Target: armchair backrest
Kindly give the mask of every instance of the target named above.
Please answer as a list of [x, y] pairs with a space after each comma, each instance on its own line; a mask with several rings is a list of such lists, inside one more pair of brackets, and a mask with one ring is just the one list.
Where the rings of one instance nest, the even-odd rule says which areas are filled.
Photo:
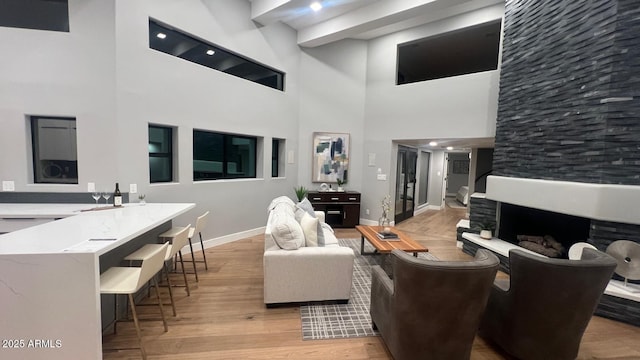
[[583, 334], [617, 265], [615, 259], [605, 253], [593, 249], [585, 248], [580, 260], [552, 259], [529, 254], [519, 250], [512, 250], [509, 255], [510, 267], [510, 285], [508, 291], [497, 299], [500, 316], [493, 308], [494, 304], [489, 304], [492, 316], [498, 316], [503, 324], [495, 325], [496, 319], [483, 319], [489, 324], [487, 328], [502, 329], [495, 332], [498, 339], [504, 338], [502, 346], [509, 346], [508, 351], [517, 356], [524, 354], [533, 359], [544, 359], [552, 355], [558, 359], [575, 358]]
[[567, 326], [568, 317], [575, 321], [579, 316], [585, 327], [598, 304], [600, 298], [610, 279], [616, 266], [615, 260], [605, 253], [591, 249], [584, 249], [581, 260], [556, 259], [546, 258], [529, 254], [519, 250], [512, 250], [509, 255], [510, 267], [510, 280], [509, 295], [518, 308], [522, 309], [521, 316], [534, 320], [540, 317], [555, 323], [559, 326]]
[[472, 261], [443, 261], [420, 259], [395, 249], [392, 253], [393, 281], [393, 293], [391, 297], [391, 310], [395, 320], [391, 332], [396, 332], [398, 338], [385, 339], [396, 359], [412, 359], [427, 354], [434, 359], [466, 358], [470, 356], [471, 349], [499, 264], [498, 257], [486, 250], [479, 250]]
[[[490, 289], [485, 284], [492, 283], [498, 268], [499, 260], [490, 251], [480, 250], [472, 261], [446, 261], [419, 259], [399, 250], [394, 250], [392, 254], [393, 278], [396, 301], [409, 301], [419, 303], [423, 306], [434, 306], [438, 308], [443, 305], [448, 306], [457, 301], [464, 304], [467, 300], [463, 297], [455, 295], [463, 293], [473, 297], [488, 294]], [[449, 298], [448, 304], [443, 304], [443, 299]]]

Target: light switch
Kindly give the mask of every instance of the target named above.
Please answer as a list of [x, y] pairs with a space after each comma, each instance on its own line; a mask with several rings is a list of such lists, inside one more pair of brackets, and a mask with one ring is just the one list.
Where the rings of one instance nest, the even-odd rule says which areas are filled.
[[290, 164], [294, 164], [295, 160], [294, 151], [290, 150], [287, 155], [287, 163]]
[[93, 182], [89, 182], [87, 185], [87, 191], [89, 192], [93, 192], [97, 191], [95, 189], [95, 183]]
[[129, 193], [133, 194], [137, 193], [137, 184], [130, 184]]
[[376, 165], [376, 154], [374, 153], [369, 153], [368, 156], [368, 166], [372, 166], [372, 167]]
[[2, 190], [5, 191], [15, 191], [15, 186], [14, 181], [2, 181]]

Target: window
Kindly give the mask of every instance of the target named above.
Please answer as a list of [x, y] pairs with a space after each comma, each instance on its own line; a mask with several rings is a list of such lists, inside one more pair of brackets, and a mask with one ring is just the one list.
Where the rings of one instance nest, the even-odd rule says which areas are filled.
[[253, 137], [213, 132], [197, 130], [193, 131], [193, 171], [194, 181], [222, 179], [247, 178], [256, 178], [256, 160], [257, 138]]
[[284, 147], [285, 140], [281, 139], [273, 138], [272, 141], [272, 148], [271, 175], [273, 178], [277, 177], [284, 176], [284, 153], [285, 145]]
[[0, 26], [21, 28], [43, 30], [48, 30], [64, 32], [69, 32], [69, 23], [68, 0], [1, 0], [0, 5], [2, 9], [0, 12]]
[[169, 127], [154, 125], [149, 125], [148, 133], [149, 141], [148, 145], [149, 155], [150, 183], [167, 182], [173, 182], [173, 128]]
[[196, 38], [183, 32], [149, 19], [149, 48], [216, 70], [282, 91], [284, 87], [284, 73], [261, 64], [213, 44]]
[[34, 183], [78, 184], [77, 150], [76, 133], [76, 120], [73, 118], [30, 116], [31, 125], [33, 165]]
[[411, 42], [398, 45], [397, 60], [397, 85], [449, 77], [497, 69], [501, 29], [501, 21], [492, 22]]

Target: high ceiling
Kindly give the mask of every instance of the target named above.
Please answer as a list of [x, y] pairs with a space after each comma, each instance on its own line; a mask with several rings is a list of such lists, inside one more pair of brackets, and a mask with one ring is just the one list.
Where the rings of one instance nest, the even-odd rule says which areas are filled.
[[[263, 25], [282, 22], [297, 30], [298, 34], [298, 44], [303, 47], [315, 47], [346, 39], [355, 39], [368, 40], [388, 34], [459, 15], [496, 4], [503, 4], [505, 0], [249, 0], [251, 4], [252, 20]], [[451, 146], [457, 151], [464, 151], [473, 148], [493, 148], [494, 138], [466, 138], [464, 139], [417, 139], [395, 140], [401, 144], [423, 148], [444, 149]], [[322, 3], [323, 8], [316, 12], [309, 7], [315, 1]], [[430, 141], [436, 141], [439, 145], [429, 146]]]
[[[314, 47], [348, 38], [369, 40], [384, 35], [464, 13], [499, 3], [504, 3], [504, 0], [251, 0], [252, 20], [264, 25], [279, 21], [287, 24], [298, 31], [298, 45], [305, 47]], [[320, 2], [324, 8], [316, 12], [308, 6], [315, 1]]]

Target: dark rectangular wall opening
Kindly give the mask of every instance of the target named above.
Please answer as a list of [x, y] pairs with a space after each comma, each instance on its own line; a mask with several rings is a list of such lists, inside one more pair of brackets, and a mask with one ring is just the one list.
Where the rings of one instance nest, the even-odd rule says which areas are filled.
[[575, 242], [586, 242], [589, 236], [591, 220], [586, 218], [530, 208], [504, 203], [500, 203], [498, 238], [518, 245], [517, 235], [529, 235], [540, 236], [551, 235], [557, 241], [561, 243], [567, 251]]
[[69, 19], [68, 0], [2, 0], [0, 3], [0, 26], [7, 27], [65, 32], [69, 32]]
[[497, 70], [501, 31], [501, 20], [491, 22], [405, 43], [398, 45], [397, 56], [397, 85], [493, 70]]

